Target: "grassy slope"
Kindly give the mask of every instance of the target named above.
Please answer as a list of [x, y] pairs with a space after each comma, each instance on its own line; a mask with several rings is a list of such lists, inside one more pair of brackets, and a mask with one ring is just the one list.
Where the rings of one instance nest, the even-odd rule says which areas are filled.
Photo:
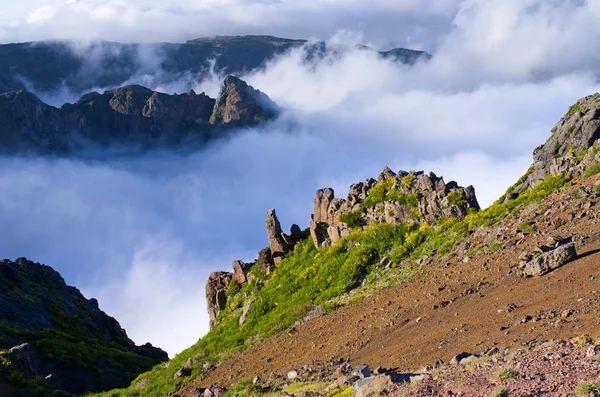
[[[186, 350], [167, 363], [156, 366], [153, 370], [138, 377], [130, 388], [101, 394], [103, 396], [160, 396], [177, 390], [183, 383], [201, 375], [203, 362], [218, 363], [251, 345], [291, 326], [313, 308], [319, 306], [326, 310], [332, 310], [339, 304], [341, 296], [358, 287], [365, 293], [372, 292], [375, 281], [389, 285], [408, 280], [419, 271], [428, 271], [409, 259], [436, 254], [445, 255], [458, 243], [465, 240], [476, 227], [483, 225], [491, 225], [507, 217], [516, 215], [519, 209], [531, 203], [538, 202], [553, 191], [567, 183], [567, 178], [560, 176], [551, 176], [531, 190], [525, 191], [515, 199], [505, 203], [499, 200], [486, 210], [471, 213], [464, 219], [440, 219], [437, 225], [432, 226], [425, 222], [420, 225], [410, 224], [391, 225], [384, 223], [372, 225], [368, 230], [354, 229], [350, 236], [343, 238], [336, 246], [317, 251], [308, 235], [298, 243], [295, 250], [284, 259], [269, 278], [269, 282], [263, 286], [261, 282], [233, 286], [229, 292], [228, 307], [221, 316], [219, 325], [192, 347]], [[195, 361], [191, 377], [182, 379], [173, 377], [189, 358]], [[243, 325], [239, 324], [240, 308], [245, 300], [255, 298], [247, 320]], [[376, 265], [383, 256], [389, 256], [397, 265], [391, 269], [383, 269]], [[265, 275], [253, 269], [258, 279], [266, 279]]]

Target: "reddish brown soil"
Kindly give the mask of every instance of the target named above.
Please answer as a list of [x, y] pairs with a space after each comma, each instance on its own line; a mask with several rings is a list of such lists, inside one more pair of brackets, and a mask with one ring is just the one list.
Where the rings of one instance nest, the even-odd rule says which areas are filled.
[[[352, 364], [368, 364], [372, 369], [379, 366], [409, 371], [431, 364], [438, 358], [446, 362], [459, 352], [483, 352], [493, 347], [514, 348], [526, 345], [533, 341], [560, 340], [582, 334], [600, 336], [600, 243], [598, 221], [598, 198], [582, 199], [579, 184], [556, 192], [542, 202], [529, 218], [514, 219], [496, 228], [505, 242], [504, 248], [492, 254], [482, 254], [467, 262], [459, 258], [437, 260], [428, 267], [430, 272], [402, 285], [385, 289], [359, 303], [347, 306], [297, 326], [293, 330], [281, 333], [224, 362], [202, 379], [193, 381], [183, 392], [211, 385], [227, 386], [241, 379], [259, 376], [263, 379], [279, 378], [291, 370], [309, 364], [349, 358]], [[509, 272], [510, 266], [518, 263], [518, 255], [545, 243], [547, 236], [590, 237], [578, 246], [578, 259], [545, 276], [526, 279]], [[516, 226], [524, 219], [535, 220], [539, 231], [522, 237], [517, 234]], [[582, 183], [589, 192], [595, 180], [587, 180]], [[511, 311], [504, 310], [512, 303], [516, 308]], [[473, 245], [482, 243], [483, 235]]]
[[[458, 396], [490, 396], [495, 391], [506, 390], [509, 396], [568, 396], [581, 385], [598, 382], [600, 371], [600, 355], [589, 355], [587, 350], [591, 347], [587, 344], [580, 346], [565, 344], [553, 344], [548, 346], [541, 346], [531, 350], [522, 349], [508, 354], [485, 358], [473, 365], [447, 365], [433, 372], [431, 378], [421, 382], [417, 385], [411, 384], [396, 385], [387, 390], [385, 395], [411, 397]], [[597, 391], [589, 393], [591, 397], [600, 395]]]

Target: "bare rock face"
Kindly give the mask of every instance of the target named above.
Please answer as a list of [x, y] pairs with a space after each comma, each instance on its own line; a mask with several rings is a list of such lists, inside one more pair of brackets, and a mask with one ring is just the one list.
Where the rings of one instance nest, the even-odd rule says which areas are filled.
[[272, 271], [275, 265], [273, 261], [271, 253], [271, 249], [268, 247], [259, 251], [258, 256], [257, 263], [259, 270], [266, 272], [268, 275]]
[[210, 124], [235, 125], [253, 125], [276, 117], [278, 110], [277, 105], [265, 94], [255, 89], [242, 80], [229, 74], [222, 82], [210, 120]]
[[[440, 217], [465, 217], [469, 209], [479, 209], [473, 186], [461, 187], [454, 182], [445, 183], [443, 179], [431, 173], [400, 171], [396, 173], [386, 166], [376, 180], [371, 178], [365, 181], [351, 185], [346, 199], [335, 198], [333, 188], [321, 189], [316, 192], [314, 202], [314, 212], [309, 227], [315, 247], [322, 248], [336, 244], [343, 237], [349, 235], [352, 227], [368, 228], [371, 223], [396, 223], [409, 222], [420, 223], [427, 221], [432, 224]], [[346, 215], [352, 215], [353, 224], [347, 224], [341, 220]]]
[[210, 329], [214, 328], [216, 319], [221, 312], [226, 306], [226, 291], [233, 277], [232, 273], [224, 272], [213, 272], [209, 277], [206, 283], [206, 299], [208, 312], [210, 320]]
[[244, 262], [240, 260], [237, 260], [233, 261], [232, 266], [234, 271], [233, 276], [233, 280], [234, 280], [240, 284], [242, 284], [248, 281], [246, 273], [250, 268], [253, 265]]
[[507, 200], [514, 198], [522, 191], [532, 188], [538, 183], [550, 175], [564, 175], [570, 179], [583, 174], [590, 166], [600, 163], [600, 145], [596, 143], [600, 137], [600, 94], [595, 94], [581, 99], [569, 109], [568, 113], [560, 120], [552, 130], [552, 135], [544, 144], [536, 148], [533, 153], [534, 162], [523, 182], [516, 186], [507, 194]]
[[283, 232], [279, 221], [276, 215], [275, 209], [271, 209], [267, 212], [266, 223], [266, 229], [269, 242], [272, 259], [276, 266], [293, 247], [294, 243], [291, 237]]

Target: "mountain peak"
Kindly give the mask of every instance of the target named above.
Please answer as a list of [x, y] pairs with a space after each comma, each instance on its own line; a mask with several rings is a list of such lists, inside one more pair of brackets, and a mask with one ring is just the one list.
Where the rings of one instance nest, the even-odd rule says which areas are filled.
[[210, 119], [211, 124], [236, 125], [254, 125], [261, 122], [275, 118], [279, 111], [277, 105], [265, 94], [249, 85], [244, 81], [232, 75], [227, 75], [221, 84], [219, 93], [216, 100], [214, 109]]

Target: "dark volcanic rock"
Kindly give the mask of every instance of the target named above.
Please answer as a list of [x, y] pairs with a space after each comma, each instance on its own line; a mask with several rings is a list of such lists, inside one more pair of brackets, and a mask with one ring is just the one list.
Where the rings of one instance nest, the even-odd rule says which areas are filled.
[[217, 97], [212, 116], [210, 118], [210, 124], [237, 125], [254, 125], [267, 120], [275, 118], [279, 111], [276, 104], [265, 94], [257, 90], [250, 86], [242, 80], [233, 76], [227, 75], [221, 85], [220, 91]]
[[25, 91], [12, 92], [0, 95], [0, 152], [11, 153], [67, 153], [83, 149], [90, 143], [103, 146], [116, 145], [132, 145], [144, 148], [170, 146], [186, 143], [198, 145], [216, 137], [216, 131], [225, 128], [252, 126], [275, 117], [277, 106], [264, 94], [254, 89], [241, 80], [228, 76], [224, 81], [218, 102], [202, 93], [197, 95], [193, 90], [180, 95], [170, 95], [153, 91], [147, 88], [135, 85], [118, 88], [103, 93], [91, 92], [83, 96], [73, 104], [66, 104], [59, 108], [45, 104], [34, 95]]
[[137, 346], [128, 337], [117, 321], [100, 310], [95, 299], [88, 300], [75, 288], [66, 285], [60, 274], [49, 267], [21, 258], [14, 261], [4, 260], [0, 262], [0, 349], [6, 349], [16, 370], [28, 377], [51, 377], [53, 386], [72, 393], [82, 393], [126, 386], [136, 375], [148, 370], [157, 363], [168, 360], [168, 354], [150, 344]]

